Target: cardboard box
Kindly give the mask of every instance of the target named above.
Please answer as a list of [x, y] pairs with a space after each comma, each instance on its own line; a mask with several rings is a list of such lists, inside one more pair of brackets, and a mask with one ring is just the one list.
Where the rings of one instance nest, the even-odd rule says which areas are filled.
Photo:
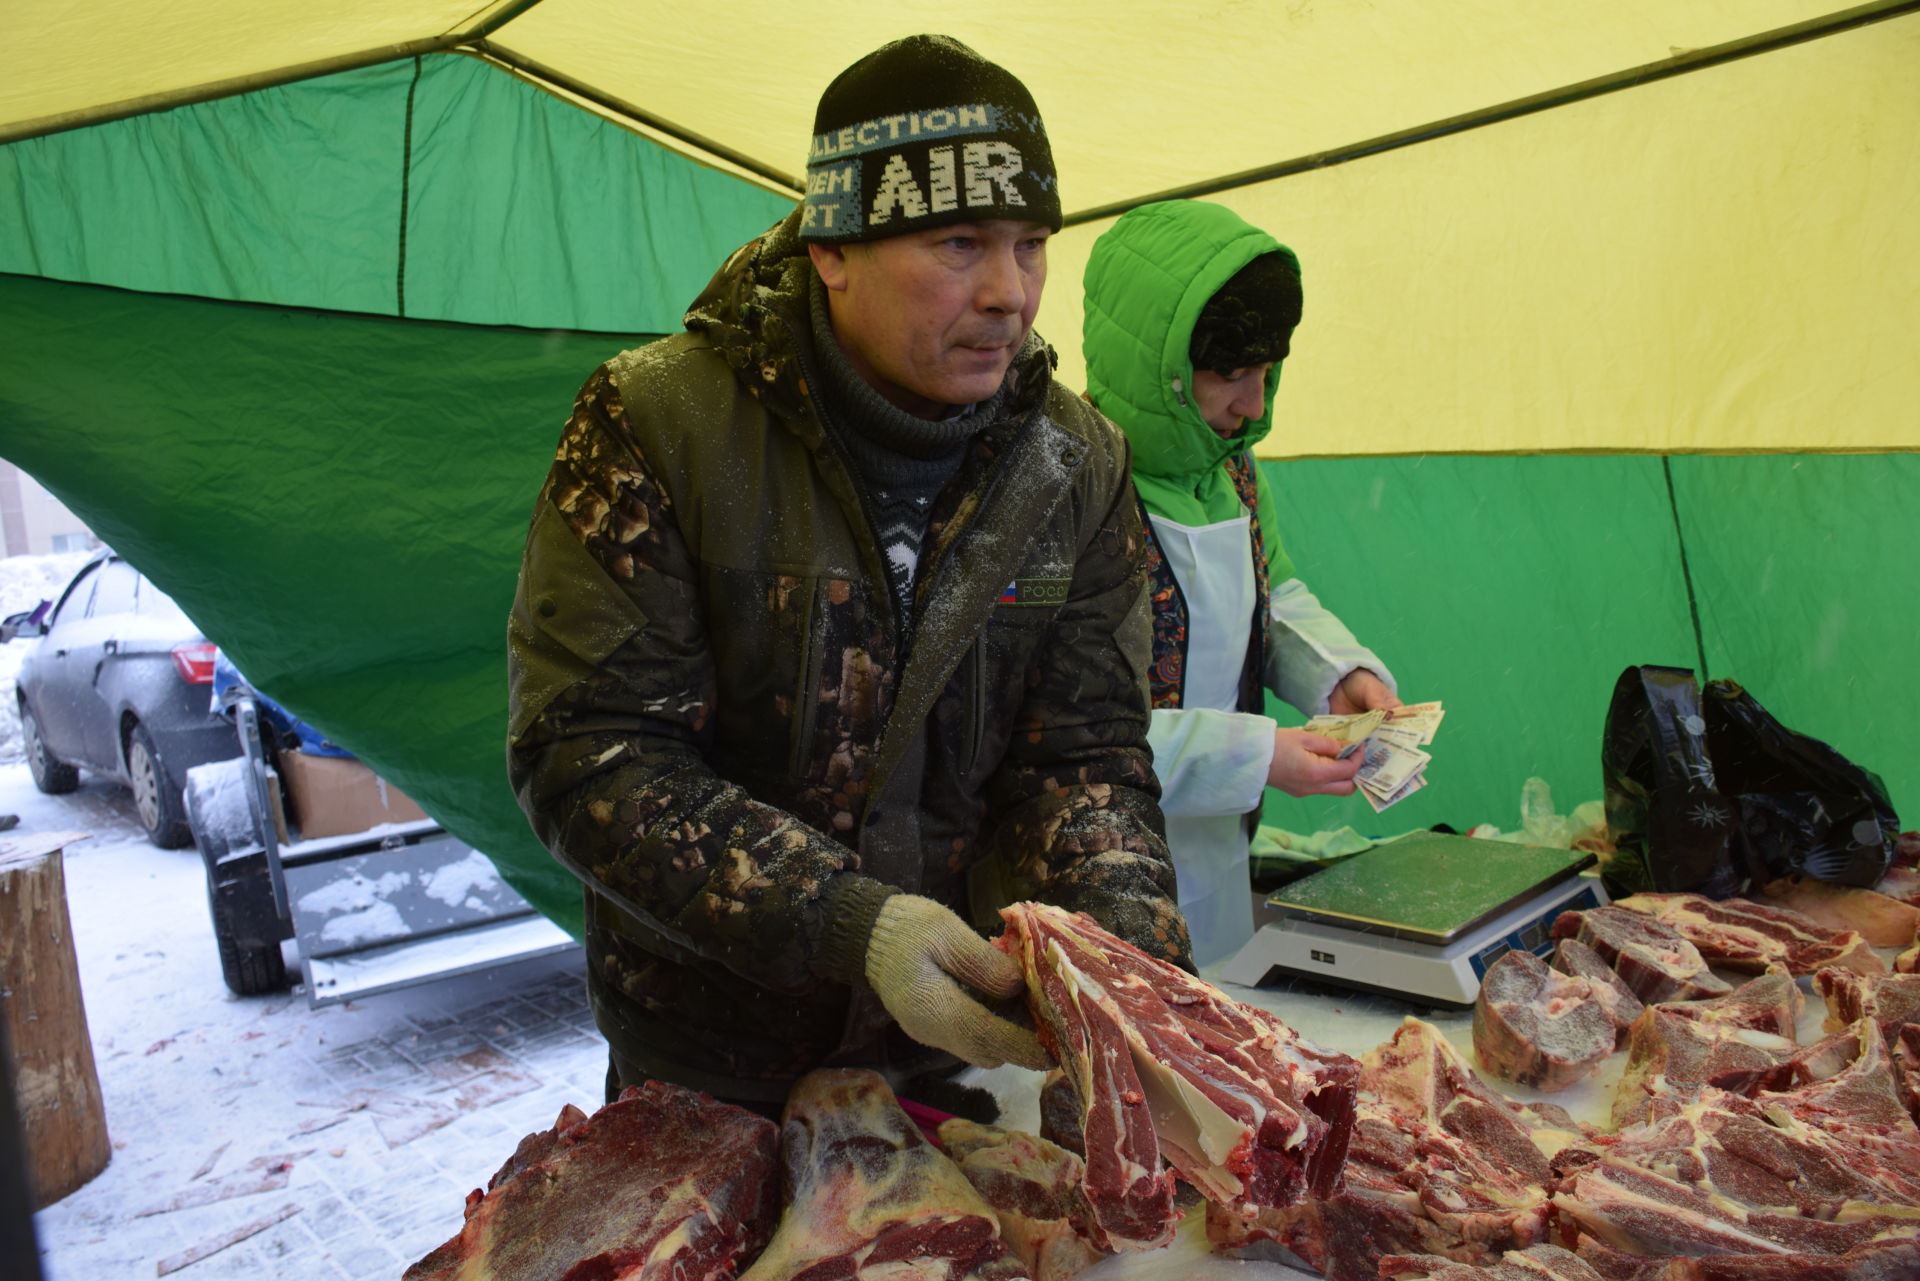
[[293, 811], [292, 817], [303, 840], [361, 832], [382, 824], [418, 821], [428, 816], [399, 790], [378, 777], [365, 763], [353, 758], [308, 755], [294, 750], [279, 753], [279, 772]]

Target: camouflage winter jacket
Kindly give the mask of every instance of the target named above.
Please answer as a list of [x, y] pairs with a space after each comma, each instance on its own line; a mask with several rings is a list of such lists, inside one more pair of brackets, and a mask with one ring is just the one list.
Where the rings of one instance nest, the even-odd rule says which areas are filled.
[[790, 219], [735, 253], [688, 312], [686, 332], [614, 358], [581, 391], [533, 517], [509, 630], [512, 681], [509, 768], [518, 797], [540, 839], [587, 884], [589, 983], [600, 1025], [616, 1051], [646, 1071], [730, 1097], [781, 1099], [791, 1078], [823, 1063], [859, 1063], [902, 1077], [940, 1057], [904, 1039], [864, 983], [866, 936], [885, 896], [900, 890], [932, 896], [982, 923], [998, 903], [969, 903], [969, 888], [1086, 910], [1116, 932], [1170, 960], [1188, 956], [1148, 753], [1143, 546], [1122, 434], [1051, 378], [1051, 350], [1032, 339], [1009, 373], [1012, 411], [981, 433], [934, 505], [919, 564], [911, 658], [899, 662], [897, 608], [851, 473], [811, 398], [810, 262]]

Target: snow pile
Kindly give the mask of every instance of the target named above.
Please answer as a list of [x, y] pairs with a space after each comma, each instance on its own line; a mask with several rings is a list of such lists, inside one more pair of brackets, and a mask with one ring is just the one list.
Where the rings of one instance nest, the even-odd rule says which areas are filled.
[[[32, 609], [42, 600], [53, 600], [93, 553], [83, 551], [38, 555], [23, 555], [0, 558], [0, 618]], [[23, 747], [14, 682], [21, 662], [39, 640], [24, 638], [0, 645], [0, 762], [22, 759]]]

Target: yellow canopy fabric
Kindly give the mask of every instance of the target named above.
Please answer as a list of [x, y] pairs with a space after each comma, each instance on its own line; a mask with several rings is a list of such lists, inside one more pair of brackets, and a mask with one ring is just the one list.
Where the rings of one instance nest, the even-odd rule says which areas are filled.
[[[893, 37], [933, 29], [964, 39], [1026, 80], [1047, 119], [1069, 216], [1312, 156], [1343, 161], [1213, 193], [1301, 252], [1309, 301], [1268, 456], [1587, 451], [1713, 452], [1920, 449], [1920, 365], [1911, 336], [1920, 311], [1920, 13], [1914, 0], [1836, 8], [1830, 0], [1448, 0], [1424, 3], [1233, 4], [1202, 14], [1139, 2], [941, 5], [743, 0], [715, 10], [641, 0], [186, 0], [160, 7], [115, 0], [13, 0], [0, 11], [0, 140], [324, 68], [455, 46], [762, 186], [796, 181], [820, 88], [857, 56]], [[1061, 234], [1039, 328], [1062, 353], [1062, 376], [1079, 381], [1079, 271], [1102, 220]], [[1587, 98], [1579, 86], [1809, 27], [1814, 37]], [[1572, 100], [1457, 132], [1448, 123], [1558, 94]], [[1431, 127], [1432, 136], [1348, 160], [1365, 143]]]
[[[1307, 299], [1263, 457], [1441, 453], [1866, 451], [1920, 448], [1920, 15], [1884, 23], [1322, 170], [1212, 196], [1293, 247], [1302, 259]], [[1063, 349], [1062, 377], [1079, 379], [1080, 278], [1091, 241], [1111, 220], [1056, 238], [1040, 328]]]

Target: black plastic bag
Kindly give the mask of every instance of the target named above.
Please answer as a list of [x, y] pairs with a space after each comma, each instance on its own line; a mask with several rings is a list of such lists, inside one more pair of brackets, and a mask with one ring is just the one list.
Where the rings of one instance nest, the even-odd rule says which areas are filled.
[[1647, 665], [1627, 668], [1616, 685], [1606, 724], [1602, 755], [1605, 807], [1615, 849], [1603, 872], [1611, 892], [1692, 892], [1723, 899], [1785, 875], [1797, 874], [1836, 884], [1865, 887], [1876, 885], [1891, 862], [1899, 825], [1882, 781], [1824, 743], [1785, 728], [1735, 681], [1717, 680], [1700, 689], [1691, 670]]

